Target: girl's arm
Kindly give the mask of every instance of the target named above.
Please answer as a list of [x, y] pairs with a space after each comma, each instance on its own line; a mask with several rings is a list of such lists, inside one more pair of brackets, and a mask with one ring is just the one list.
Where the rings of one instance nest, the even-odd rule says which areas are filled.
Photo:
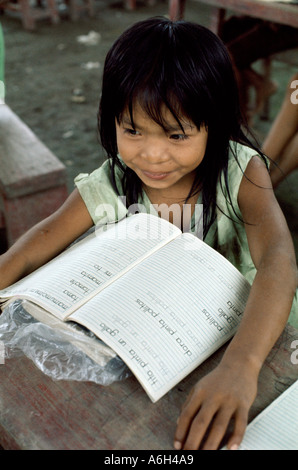
[[[187, 399], [178, 422], [175, 438], [175, 448], [196, 449], [201, 445], [204, 449], [217, 449], [232, 418], [234, 422], [233, 432], [228, 442], [228, 448], [236, 448], [242, 440], [247, 423], [248, 412], [256, 396], [258, 375], [268, 354], [283, 330], [288, 318], [297, 285], [297, 273], [294, 248], [286, 222], [273, 193], [269, 176], [264, 164], [257, 156], [250, 161], [241, 183], [238, 199], [240, 210], [246, 223], [246, 231], [252, 258], [257, 270], [243, 318], [236, 334], [228, 346], [220, 363], [213, 371], [198, 382]], [[212, 422], [211, 426], [206, 436], [207, 429]]]
[[44, 264], [62, 251], [72, 242], [91, 227], [93, 223], [85, 204], [82, 199], [77, 189], [75, 189], [62, 206], [53, 214], [32, 228], [25, 234], [19, 238], [11, 248], [4, 254], [0, 256], [0, 289], [5, 288]]

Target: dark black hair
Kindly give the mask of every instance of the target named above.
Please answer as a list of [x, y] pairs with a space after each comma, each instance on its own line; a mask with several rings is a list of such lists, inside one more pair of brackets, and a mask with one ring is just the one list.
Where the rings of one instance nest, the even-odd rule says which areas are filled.
[[137, 23], [125, 31], [113, 45], [107, 55], [104, 68], [99, 115], [99, 131], [102, 144], [111, 160], [111, 166], [114, 189], [119, 193], [115, 180], [115, 165], [123, 169], [122, 190], [127, 199], [127, 205], [136, 203], [142, 191], [141, 182], [132, 170], [122, 166], [117, 154], [115, 118], [120, 122], [124, 111], [129, 110], [133, 124], [133, 105], [137, 102], [155, 122], [164, 127], [162, 108], [166, 105], [182, 128], [179, 116], [186, 116], [199, 128], [204, 125], [208, 130], [208, 138], [206, 152], [203, 160], [197, 169], [194, 183], [188, 197], [201, 190], [204, 215], [204, 237], [215, 218], [216, 202], [216, 186], [222, 172], [228, 189], [227, 175], [229, 144], [231, 140], [254, 147], [241, 129], [243, 122], [239, 106], [238, 89], [229, 53], [220, 39], [208, 29], [200, 25], [185, 21], [174, 22], [163, 17], [155, 17]]

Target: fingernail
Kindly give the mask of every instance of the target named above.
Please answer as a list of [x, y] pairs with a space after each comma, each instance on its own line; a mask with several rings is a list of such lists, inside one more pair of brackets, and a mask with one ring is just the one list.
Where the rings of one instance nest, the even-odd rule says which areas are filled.
[[233, 444], [230, 448], [230, 450], [237, 450], [239, 446], [237, 444]]
[[176, 450], [180, 450], [181, 448], [182, 447], [180, 442], [179, 441], [175, 441], [174, 443], [174, 447]]

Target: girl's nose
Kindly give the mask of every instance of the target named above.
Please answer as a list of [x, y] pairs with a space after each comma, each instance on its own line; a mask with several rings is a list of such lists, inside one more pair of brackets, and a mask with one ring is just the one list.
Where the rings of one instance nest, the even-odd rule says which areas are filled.
[[141, 156], [151, 163], [157, 163], [155, 164], [161, 163], [167, 160], [168, 158], [168, 151], [167, 146], [158, 139], [147, 139], [147, 141], [145, 142], [141, 152]]

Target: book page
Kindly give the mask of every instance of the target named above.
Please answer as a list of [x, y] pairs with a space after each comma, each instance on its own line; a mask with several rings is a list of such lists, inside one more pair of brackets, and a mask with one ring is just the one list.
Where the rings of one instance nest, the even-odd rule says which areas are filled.
[[296, 381], [252, 421], [248, 426], [239, 450], [298, 450], [298, 381]]
[[181, 233], [178, 228], [164, 220], [153, 215], [137, 214], [111, 226], [106, 230], [89, 236], [41, 268], [9, 288], [0, 291], [0, 298], [21, 297], [36, 303], [63, 321], [69, 314], [118, 277], [127, 269], [133, 266], [165, 243]]
[[250, 288], [249, 284], [239, 272], [217, 252], [199, 240], [188, 234], [184, 234], [152, 255], [122, 277], [118, 282], [111, 285], [99, 295], [71, 315], [70, 319], [81, 323], [92, 331], [117, 352], [143, 385], [152, 401], [156, 401], [233, 335], [241, 319]]

